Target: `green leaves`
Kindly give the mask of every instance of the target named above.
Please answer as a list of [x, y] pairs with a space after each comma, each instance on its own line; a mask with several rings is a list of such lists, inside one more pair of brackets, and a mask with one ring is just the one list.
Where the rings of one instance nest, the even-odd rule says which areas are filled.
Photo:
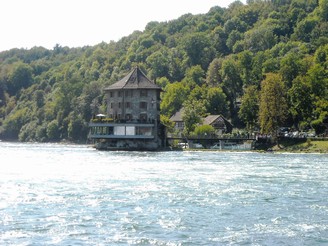
[[249, 130], [250, 130], [254, 129], [257, 124], [259, 109], [259, 93], [256, 86], [250, 86], [245, 89], [245, 90], [244, 94], [241, 100], [241, 105], [240, 109], [238, 113], [239, 117], [246, 125], [248, 129]]
[[24, 88], [26, 88], [31, 85], [32, 81], [32, 68], [27, 64], [20, 62], [16, 62], [18, 63], [13, 64], [11, 71], [9, 74], [8, 79], [8, 89], [11, 95], [17, 94], [16, 93], [20, 90]]
[[277, 74], [270, 73], [266, 75], [266, 79], [262, 81], [260, 94], [259, 117], [259, 121], [262, 133], [270, 134], [276, 138], [278, 127], [282, 125], [287, 116], [287, 110], [286, 89], [283, 83], [281, 75]]

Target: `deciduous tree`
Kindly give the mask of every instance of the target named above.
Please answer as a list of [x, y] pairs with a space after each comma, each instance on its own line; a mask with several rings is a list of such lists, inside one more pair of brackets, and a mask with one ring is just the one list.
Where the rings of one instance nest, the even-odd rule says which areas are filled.
[[259, 107], [259, 94], [256, 86], [250, 86], [245, 89], [245, 90], [244, 94], [241, 100], [241, 106], [239, 111], [238, 114], [241, 120], [245, 123], [246, 123], [246, 127], [250, 130], [254, 128], [257, 124], [258, 119]]
[[276, 137], [278, 128], [285, 121], [287, 114], [286, 90], [280, 74], [268, 73], [266, 77], [261, 84], [260, 98], [259, 111], [259, 120], [261, 132], [265, 134], [270, 134], [274, 137]]

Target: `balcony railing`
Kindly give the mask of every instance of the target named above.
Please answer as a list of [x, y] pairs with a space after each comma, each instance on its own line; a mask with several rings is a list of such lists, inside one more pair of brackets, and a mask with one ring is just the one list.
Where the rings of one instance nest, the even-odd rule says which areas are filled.
[[123, 119], [115, 119], [115, 120], [111, 118], [94, 118], [96, 119], [92, 119], [90, 123], [114, 123], [118, 124], [122, 123], [127, 124], [154, 124], [155, 122], [155, 120], [153, 119], [144, 120], [140, 119], [129, 120]]

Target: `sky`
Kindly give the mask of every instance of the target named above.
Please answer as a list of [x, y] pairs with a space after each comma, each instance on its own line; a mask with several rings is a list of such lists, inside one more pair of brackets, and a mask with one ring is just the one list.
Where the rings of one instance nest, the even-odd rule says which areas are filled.
[[[102, 42], [118, 41], [122, 37], [130, 35], [135, 30], [143, 31], [146, 25], [151, 21], [167, 21], [175, 19], [187, 13], [196, 14], [203, 14], [208, 12], [211, 7], [216, 6], [227, 7], [235, 0], [121, 0], [0, 0], [0, 21], [1, 25], [0, 34], [0, 51], [8, 50], [12, 48], [22, 48], [29, 49], [35, 46], [42, 46], [48, 49], [52, 49], [57, 44], [70, 47], [80, 47], [88, 45], [95, 45]], [[246, 3], [246, 0], [240, 2]]]

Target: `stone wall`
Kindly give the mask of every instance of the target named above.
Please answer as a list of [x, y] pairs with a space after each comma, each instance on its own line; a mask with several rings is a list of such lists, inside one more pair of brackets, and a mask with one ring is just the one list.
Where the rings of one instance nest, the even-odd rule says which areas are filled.
[[107, 110], [108, 116], [114, 119], [140, 120], [146, 120], [146, 121], [158, 119], [159, 115], [159, 90], [149, 90], [151, 89], [143, 90], [136, 89], [134, 90], [122, 90], [115, 90], [107, 91]]

